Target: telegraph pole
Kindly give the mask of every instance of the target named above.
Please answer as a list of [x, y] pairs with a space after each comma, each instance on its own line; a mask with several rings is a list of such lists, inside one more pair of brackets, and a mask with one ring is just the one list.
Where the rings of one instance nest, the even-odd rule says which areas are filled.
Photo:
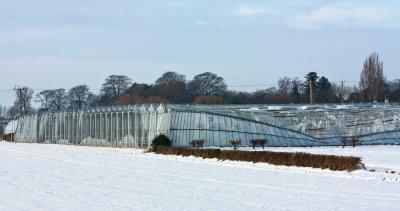
[[341, 81], [341, 102], [343, 105], [344, 101], [344, 81]]
[[20, 87], [22, 86], [15, 86], [14, 89], [14, 90], [19, 92], [18, 93], [17, 95], [19, 95], [18, 99], [19, 107], [19, 115], [21, 118], [22, 114], [22, 89], [24, 89]]
[[309, 89], [310, 95], [310, 104], [313, 104], [313, 81], [314, 80], [310, 79], [310, 91]]

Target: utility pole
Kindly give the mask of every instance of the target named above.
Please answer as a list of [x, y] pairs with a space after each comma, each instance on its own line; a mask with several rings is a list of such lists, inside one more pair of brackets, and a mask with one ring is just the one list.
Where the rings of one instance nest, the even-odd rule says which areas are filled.
[[344, 81], [341, 81], [341, 102], [343, 105], [344, 101]]
[[18, 91], [18, 95], [19, 95], [18, 99], [19, 109], [19, 115], [21, 118], [22, 114], [22, 89], [24, 89], [20, 87], [22, 86], [15, 86], [14, 89], [16, 91]]
[[313, 79], [310, 79], [310, 91], [309, 89], [310, 95], [310, 104], [313, 104]]

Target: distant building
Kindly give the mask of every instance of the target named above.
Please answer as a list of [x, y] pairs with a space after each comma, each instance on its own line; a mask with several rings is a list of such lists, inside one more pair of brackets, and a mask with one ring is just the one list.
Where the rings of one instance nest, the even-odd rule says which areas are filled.
[[3, 131], [1, 131], [2, 133], [2, 139], [8, 141], [14, 141], [14, 135], [16, 131], [18, 123], [18, 120], [3, 119], [1, 123], [2, 125]]

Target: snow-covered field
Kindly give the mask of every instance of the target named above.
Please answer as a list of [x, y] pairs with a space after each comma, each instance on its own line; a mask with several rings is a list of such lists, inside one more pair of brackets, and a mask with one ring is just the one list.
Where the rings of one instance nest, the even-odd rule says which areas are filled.
[[[337, 147], [327, 148], [302, 148], [308, 152], [317, 153], [345, 154], [362, 156], [366, 166], [395, 169], [397, 173], [373, 172], [362, 170], [351, 172], [337, 172], [326, 170], [306, 168], [276, 166], [264, 164], [210, 160], [191, 157], [166, 156], [149, 153], [144, 153], [140, 150], [127, 149], [100, 148], [76, 146], [11, 143], [0, 141], [0, 210], [107, 210], [111, 209], [134, 210], [336, 210], [398, 210], [400, 206], [399, 146], [379, 146], [348, 148], [342, 149]], [[272, 148], [272, 150], [296, 150], [291, 148]]]

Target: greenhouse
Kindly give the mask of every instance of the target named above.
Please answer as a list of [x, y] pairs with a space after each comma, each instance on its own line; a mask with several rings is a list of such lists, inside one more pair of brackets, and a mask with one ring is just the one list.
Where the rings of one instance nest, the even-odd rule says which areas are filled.
[[234, 143], [241, 146], [310, 146], [349, 145], [400, 144], [400, 106], [393, 104], [328, 105], [193, 105], [178, 105], [153, 104], [149, 105], [115, 106], [53, 113], [43, 113], [23, 117], [19, 119], [15, 134], [15, 142], [32, 142], [96, 146], [148, 148], [153, 138], [160, 134], [165, 134], [171, 139], [174, 146], [182, 147], [195, 146], [218, 147], [230, 146]]

